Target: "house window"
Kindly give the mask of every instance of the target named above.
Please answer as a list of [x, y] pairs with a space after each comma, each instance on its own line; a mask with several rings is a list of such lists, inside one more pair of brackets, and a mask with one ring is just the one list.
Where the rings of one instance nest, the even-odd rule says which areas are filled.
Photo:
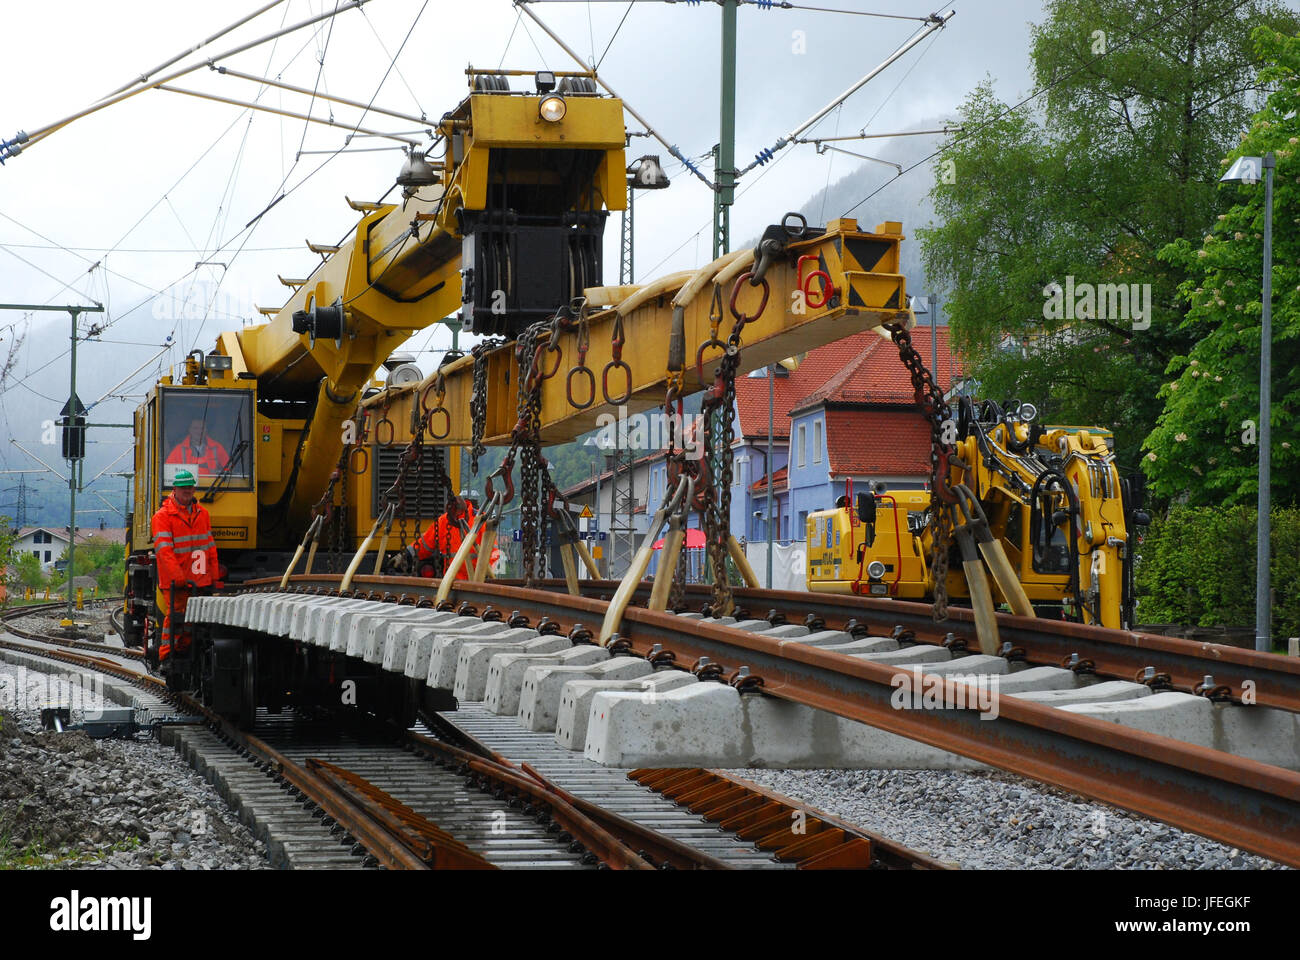
[[40, 560], [40, 551], [35, 550], [31, 551], [31, 552], [33, 556]]
[[807, 522], [807, 511], [800, 511], [798, 515], [799, 529], [800, 538], [802, 539], [806, 536]]
[[806, 463], [806, 424], [800, 424], [798, 428], [798, 467], [804, 467]]
[[813, 427], [813, 461], [819, 464], [822, 460], [822, 421], [819, 419], [814, 422]]
[[47, 550], [44, 553], [44, 561], [48, 563], [51, 559], [51, 551]]

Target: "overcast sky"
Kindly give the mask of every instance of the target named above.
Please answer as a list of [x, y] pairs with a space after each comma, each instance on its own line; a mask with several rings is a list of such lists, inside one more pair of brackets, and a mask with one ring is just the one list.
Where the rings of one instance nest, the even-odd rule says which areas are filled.
[[[173, 360], [196, 345], [210, 350], [217, 332], [239, 326], [255, 305], [280, 306], [287, 293], [275, 277], [306, 276], [316, 259], [302, 241], [335, 243], [356, 220], [343, 198], [376, 199], [390, 187], [402, 160], [398, 152], [344, 153], [325, 160], [343, 143], [345, 131], [150, 90], [63, 128], [0, 168], [0, 300], [32, 303], [105, 302], [115, 346], [82, 345], [83, 377], [104, 390], [156, 352], [150, 345], [175, 332]], [[224, 61], [232, 68], [302, 86], [345, 97], [403, 113], [439, 118], [465, 95], [465, 66], [572, 69], [573, 62], [507, 0], [373, 0], [364, 7]], [[62, 119], [263, 4], [267, 0], [45, 0], [4, 4], [5, 56], [0, 59], [0, 138]], [[583, 57], [601, 58], [600, 75], [689, 157], [706, 155], [717, 138], [720, 11], [715, 4], [579, 2], [534, 3], [532, 8]], [[739, 12], [737, 156], [742, 165], [842, 92], [916, 31], [915, 21], [748, 6]], [[949, 119], [969, 90], [987, 74], [1005, 100], [1029, 91], [1028, 24], [1042, 13], [1031, 0], [956, 0], [957, 17], [821, 122], [818, 133], [893, 132]], [[637, 280], [694, 266], [710, 259], [711, 195], [679, 165], [664, 158], [673, 188], [640, 195], [637, 211]], [[834, 179], [854, 171], [858, 161], [797, 145], [745, 178], [733, 217], [732, 236], [741, 243]], [[36, 371], [68, 346], [66, 316], [34, 314], [15, 380], [3, 397], [8, 435], [32, 440], [38, 425], [9, 418], [15, 396], [30, 386], [55, 399], [67, 394], [67, 358]], [[211, 72], [206, 66], [175, 85], [303, 113], [309, 98]], [[289, 0], [183, 62], [200, 60], [333, 7], [335, 0]], [[828, 0], [818, 5], [918, 16], [932, 11], [919, 0]], [[618, 217], [608, 222], [606, 280], [617, 279]], [[863, 196], [893, 176], [888, 167], [861, 165]], [[413, 129], [413, 124], [371, 113], [361, 125], [388, 133]], [[414, 348], [443, 349], [450, 336], [441, 328], [413, 339]], [[908, 140], [848, 147], [910, 157]], [[247, 233], [240, 229], [280, 193], [302, 183]], [[336, 104], [333, 117], [351, 129], [361, 112]], [[634, 139], [627, 158], [662, 150], [648, 140]], [[158, 371], [152, 367], [122, 390], [139, 394]], [[22, 459], [5, 443], [2, 463]], [[0, 313], [0, 329], [24, 320]], [[331, 106], [317, 102], [314, 115], [328, 117]], [[427, 352], [419, 358], [427, 371], [437, 359]], [[396, 69], [379, 85], [400, 46]]]

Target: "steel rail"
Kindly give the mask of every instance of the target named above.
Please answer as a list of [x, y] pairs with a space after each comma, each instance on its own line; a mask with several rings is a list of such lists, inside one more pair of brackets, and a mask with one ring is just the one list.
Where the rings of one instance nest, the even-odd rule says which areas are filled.
[[[1070, 622], [998, 613], [999, 634], [1028, 664], [1071, 668], [1071, 655], [1077, 654], [1080, 662], [1074, 669], [1113, 679], [1142, 682], [1140, 676], [1149, 666], [1168, 677], [1166, 688], [1198, 694], [1207, 676], [1213, 677], [1215, 687], [1227, 687], [1234, 702], [1248, 702], [1300, 713], [1300, 658], [1218, 644]], [[826, 629], [844, 629], [852, 619], [877, 635], [890, 636], [895, 627], [902, 626], [920, 642], [942, 645], [950, 633], [972, 651], [979, 649], [973, 614], [969, 608], [949, 606], [949, 619], [935, 623], [930, 604], [888, 598], [735, 587], [732, 592], [738, 606], [745, 607], [752, 616], [764, 620], [772, 609], [784, 615], [790, 623], [800, 624], [811, 614], [824, 622]], [[579, 581], [583, 594], [612, 594], [618, 581]], [[708, 585], [687, 584], [686, 596], [703, 604], [712, 598]], [[644, 601], [649, 595], [650, 583], [639, 584], [633, 598]], [[542, 589], [564, 591], [564, 581], [546, 580]], [[505, 580], [497, 583], [514, 586], [521, 582]]]
[[791, 799], [727, 771], [692, 768], [644, 768], [631, 771], [627, 777], [647, 787], [764, 850], [771, 850], [777, 860], [794, 863], [797, 869], [906, 869], [951, 870], [955, 867], [842, 820], [822, 810]]
[[[376, 860], [389, 869], [482, 868], [491, 864], [430, 822], [356, 775], [312, 757], [301, 765], [252, 734], [241, 730], [191, 696], [170, 692], [164, 681], [99, 657], [0, 640], [1, 647], [105, 672], [134, 683], [204, 718], [224, 739], [258, 758], [256, 762], [299, 792], [345, 828]], [[406, 741], [423, 754], [464, 763], [477, 775], [512, 793], [526, 795], [534, 804], [546, 807], [571, 837], [612, 869], [653, 869], [639, 851], [679, 869], [728, 869], [724, 863], [571, 795], [535, 771], [519, 770], [503, 757], [483, 758], [460, 748], [408, 731]], [[39, 643], [63, 644], [56, 638], [44, 637]]]
[[[0, 621], [5, 624], [4, 629], [17, 636], [37, 642], [58, 644], [67, 647], [91, 650], [143, 661], [143, 652], [137, 648], [119, 648], [106, 646], [105, 644], [73, 639], [62, 639], [16, 627], [12, 623], [25, 616], [55, 611], [62, 611], [67, 608], [65, 602], [52, 602], [6, 611], [0, 615]], [[98, 598], [91, 603], [121, 600], [121, 596]]]
[[512, 774], [526, 775], [548, 792], [617, 838], [628, 847], [660, 868], [685, 869], [731, 869], [727, 864], [671, 837], [663, 835], [565, 790], [527, 763], [516, 766], [507, 757], [492, 749], [439, 714], [421, 715], [426, 723], [441, 739], [435, 740], [410, 732], [406, 734], [407, 740], [418, 748], [464, 759], [480, 758]]
[[[192, 697], [175, 694], [168, 690], [165, 682], [147, 674], [137, 673], [110, 661], [65, 650], [53, 650], [0, 640], [0, 648], [11, 649], [107, 673], [132, 682], [203, 717], [223, 739], [257, 756], [258, 765], [272, 772], [323, 810], [354, 837], [381, 863], [391, 869], [428, 869], [428, 865], [408, 845], [405, 837], [391, 832], [386, 824], [375, 819], [368, 810], [360, 806], [329, 780], [302, 767], [250, 734], [245, 733]], [[55, 638], [46, 638], [45, 643], [62, 643]]]
[[[1300, 773], [1008, 696], [999, 696], [999, 718], [985, 721], [976, 709], [907, 710], [892, 705], [900, 670], [796, 643], [785, 643], [718, 624], [632, 607], [625, 612], [623, 628], [632, 652], [645, 656], [656, 643], [679, 666], [690, 666], [705, 657], [731, 675], [744, 665], [761, 680], [763, 693], [825, 711], [1139, 813], [1204, 836], [1300, 867]], [[454, 589], [457, 600], [485, 602], [563, 623], [599, 624], [608, 603], [590, 598], [499, 584], [457, 581]], [[384, 594], [396, 588], [418, 596], [429, 596], [436, 588], [434, 581], [396, 577], [357, 577], [354, 592]], [[337, 576], [292, 577], [293, 586], [325, 592], [337, 585]], [[967, 691], [951, 680], [943, 679], [943, 703], [967, 703]], [[279, 581], [252, 581], [250, 587], [275, 589]]]
[[[1229, 686], [1237, 702], [1247, 690], [1258, 705], [1300, 712], [1300, 659], [1218, 644], [1193, 641], [1147, 633], [1111, 629], [1093, 625], [1000, 613], [997, 618], [1001, 639], [1023, 649], [1025, 660], [1034, 665], [1069, 666], [1071, 654], [1093, 662], [1086, 668], [1101, 675], [1133, 681], [1149, 666], [1169, 676], [1171, 688], [1194, 693], [1209, 674], [1216, 684]], [[924, 642], [940, 643], [948, 631], [966, 641], [970, 650], [978, 649], [972, 610], [952, 605], [947, 622], [935, 623], [930, 604], [878, 598], [736, 588], [733, 592], [738, 603], [751, 602], [754, 615], [764, 618], [771, 607], [788, 614], [792, 623], [802, 622], [789, 613], [816, 614], [829, 624], [841, 624], [852, 618], [886, 625], [885, 636], [894, 625], [903, 625]]]

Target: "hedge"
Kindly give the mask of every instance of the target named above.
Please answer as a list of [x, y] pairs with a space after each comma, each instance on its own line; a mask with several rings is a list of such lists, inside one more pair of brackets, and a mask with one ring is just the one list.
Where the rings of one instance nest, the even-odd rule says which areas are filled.
[[[1224, 625], [1246, 627], [1255, 623], [1256, 511], [1243, 506], [1173, 508], [1167, 516], [1154, 519], [1137, 551], [1141, 561], [1136, 565], [1137, 623], [1180, 623], [1208, 627]], [[1274, 643], [1284, 645], [1287, 637], [1300, 636], [1300, 509], [1283, 508], [1271, 512], [1271, 584], [1274, 598], [1272, 628]]]

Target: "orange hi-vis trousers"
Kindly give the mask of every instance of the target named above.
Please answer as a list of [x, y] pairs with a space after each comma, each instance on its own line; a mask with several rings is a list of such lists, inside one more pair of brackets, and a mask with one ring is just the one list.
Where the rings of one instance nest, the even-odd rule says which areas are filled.
[[[174, 643], [178, 653], [188, 651], [192, 638], [183, 625], [183, 620], [186, 604], [191, 592], [181, 585], [170, 589], [158, 588], [156, 598], [160, 609], [164, 615], [159, 653], [159, 663], [165, 661], [170, 654]], [[173, 635], [173, 610], [181, 621], [180, 628]]]

